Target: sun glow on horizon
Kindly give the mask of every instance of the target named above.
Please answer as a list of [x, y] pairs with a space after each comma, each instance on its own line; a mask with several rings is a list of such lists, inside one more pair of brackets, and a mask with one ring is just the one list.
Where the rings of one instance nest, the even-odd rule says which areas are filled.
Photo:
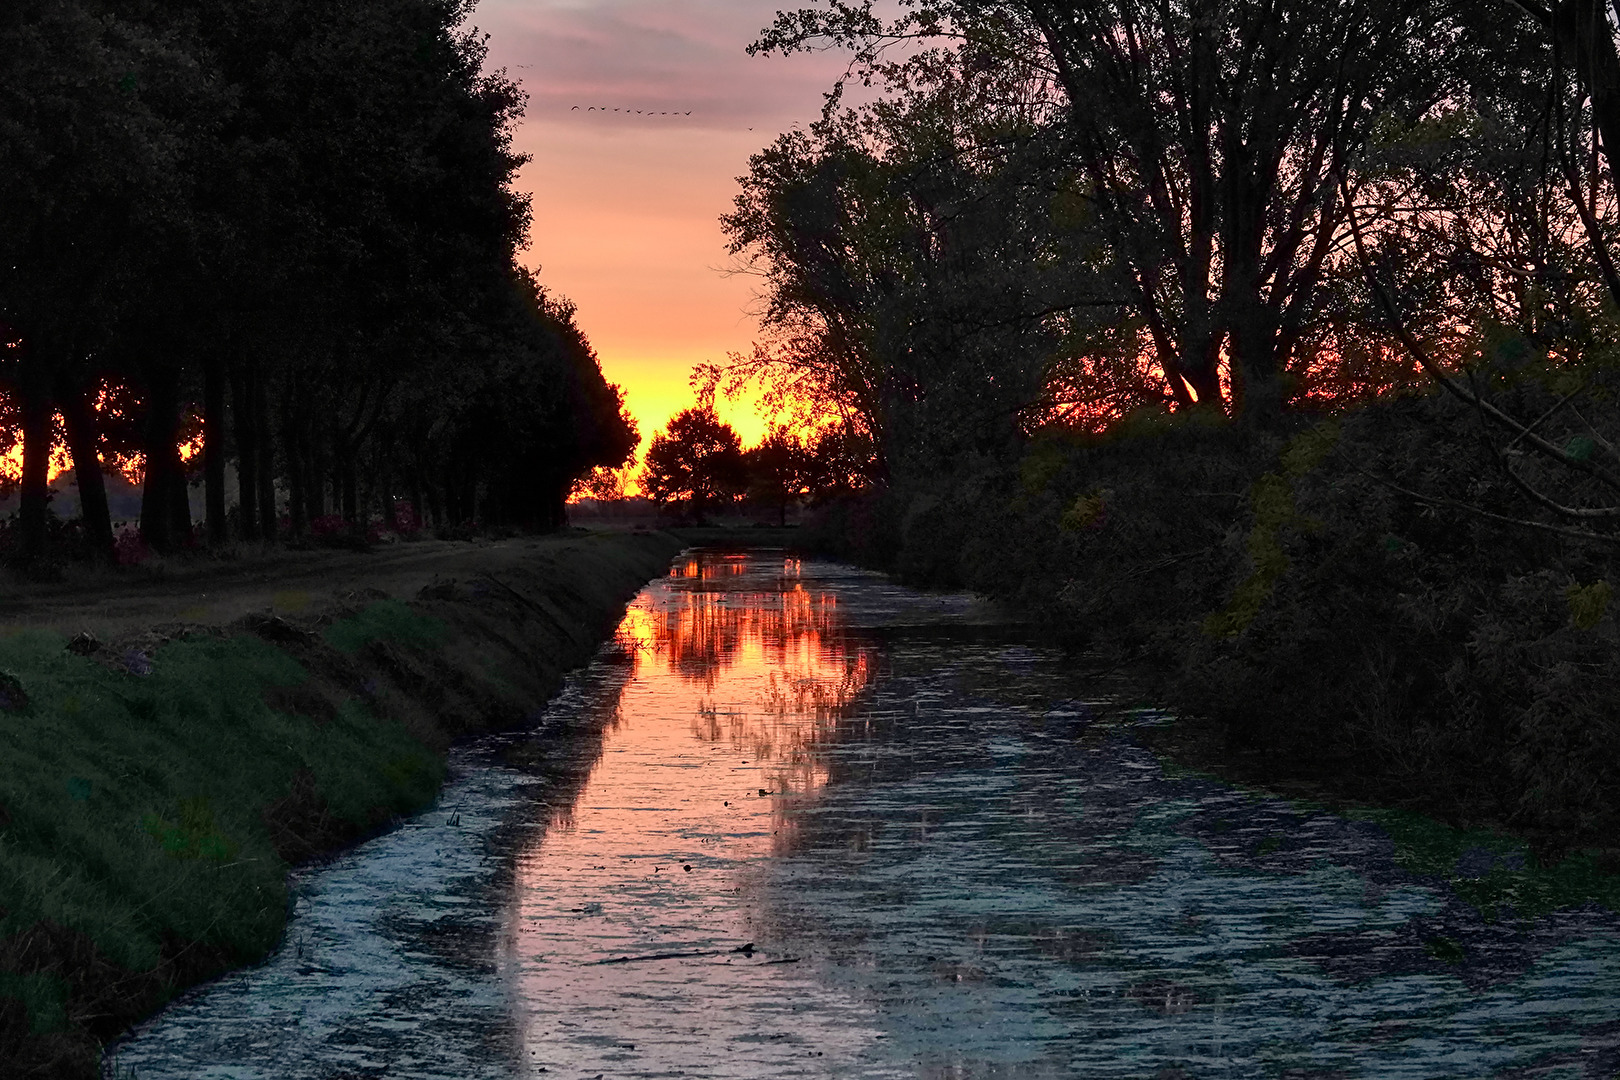
[[[636, 422], [641, 441], [637, 451], [638, 457], [644, 455], [654, 436], [665, 429], [677, 414], [698, 404], [690, 379], [692, 368], [706, 358], [705, 354], [677, 355], [669, 357], [638, 355], [613, 355], [598, 347], [598, 353], [604, 375], [622, 389], [627, 410]], [[757, 444], [768, 431], [768, 420], [758, 412], [758, 394], [746, 394], [732, 400], [717, 394], [716, 414], [735, 430], [745, 447]]]
[[[139, 451], [128, 454], [109, 455], [103, 450], [99, 455], [103, 473], [118, 475], [133, 485], [139, 485], [144, 481], [145, 455]], [[69, 482], [76, 482], [75, 467], [71, 452], [65, 441], [56, 438], [52, 443], [47, 473], [47, 484], [54, 484], [65, 476]], [[0, 479], [12, 486], [21, 485], [25, 449], [19, 435], [12, 444], [0, 457]], [[204, 450], [204, 438], [199, 434], [179, 444], [178, 453], [183, 463], [190, 465]], [[55, 417], [54, 427], [60, 430], [64, 422], [59, 412]], [[95, 407], [99, 410], [105, 406], [105, 394]]]
[[[24, 450], [20, 439], [4, 455], [0, 455], [0, 475], [10, 484], [19, 484], [22, 476]], [[71, 456], [65, 444], [57, 443], [52, 446], [48, 470], [48, 483], [53, 483], [64, 474], [72, 472], [73, 466]]]
[[[747, 46], [774, 17], [775, 4], [670, 5], [646, 0], [584, 6], [568, 0], [483, 0], [476, 21], [489, 36], [490, 67], [506, 67], [530, 96], [513, 148], [529, 156], [513, 186], [532, 197], [532, 225], [523, 261], [547, 288], [575, 303], [577, 322], [597, 353], [606, 379], [619, 385], [642, 438], [641, 453], [676, 414], [697, 404], [689, 379], [695, 366], [750, 352], [760, 335], [758, 280], [736, 267], [719, 220], [731, 211], [750, 157], [773, 143], [778, 133], [813, 122], [848, 59], [830, 55], [748, 56]], [[768, 428], [753, 398], [716, 402], [716, 410], [747, 445], [757, 444]]]

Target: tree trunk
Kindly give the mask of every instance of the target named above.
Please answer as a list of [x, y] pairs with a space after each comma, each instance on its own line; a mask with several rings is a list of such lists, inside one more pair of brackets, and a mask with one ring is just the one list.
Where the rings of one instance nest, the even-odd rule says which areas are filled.
[[359, 486], [357, 511], [360, 525], [364, 528], [369, 528], [371, 507], [378, 505], [388, 506], [391, 487], [390, 478], [384, 465], [376, 472], [368, 470], [358, 482]]
[[142, 537], [148, 546], [161, 553], [173, 552], [182, 538], [175, 534], [178, 515], [175, 511], [176, 487], [180, 498], [184, 498], [185, 477], [178, 453], [178, 442], [180, 411], [178, 371], [155, 364], [147, 367], [148, 409], [145, 437], [145, 468], [140, 525]]
[[57, 398], [64, 421], [68, 446], [72, 456], [80, 499], [81, 517], [93, 557], [109, 564], [114, 560], [114, 537], [99, 451], [99, 431], [96, 415], [84, 386], [70, 385], [66, 379], [58, 379]]
[[1242, 381], [1242, 398], [1238, 418], [1243, 425], [1251, 429], [1264, 430], [1274, 427], [1281, 418], [1283, 403], [1283, 388], [1277, 353], [1277, 335], [1272, 321], [1257, 301], [1247, 305], [1233, 318], [1231, 339], [1235, 366]]
[[25, 564], [33, 563], [44, 557], [47, 538], [47, 516], [49, 512], [49, 462], [52, 445], [52, 369], [58, 366], [37, 340], [28, 339], [23, 350], [19, 382], [23, 443], [23, 457], [19, 514], [20, 545], [18, 555]]
[[[437, 528], [442, 527], [449, 522], [446, 506], [446, 498], [443, 492], [436, 486], [430, 483], [426, 487], [425, 496], [432, 527]], [[424, 526], [429, 524], [429, 517], [423, 517]]]
[[1594, 119], [1601, 132], [1604, 152], [1612, 170], [1620, 165], [1614, 157], [1620, 150], [1620, 57], [1617, 53], [1607, 5], [1601, 0], [1563, 0], [1553, 6], [1552, 25], [1565, 64], [1573, 69], [1592, 97]]
[[189, 499], [189, 485], [184, 462], [179, 458], [178, 447], [172, 463], [174, 468], [174, 480], [169, 489], [169, 510], [171, 517], [171, 529], [179, 546], [190, 546], [193, 540], [192, 533], [192, 522]]
[[239, 352], [234, 358], [230, 373], [231, 415], [237, 448], [238, 468], [239, 525], [242, 540], [258, 539], [258, 435], [249, 380], [254, 376]]
[[572, 487], [571, 482], [564, 481], [557, 486], [549, 502], [548, 525], [547, 531], [556, 531], [568, 526], [568, 494]]
[[224, 357], [218, 348], [210, 348], [204, 358], [204, 458], [205, 512], [208, 540], [211, 545], [223, 545], [228, 539], [225, 486], [226, 447], [225, 443], [226, 425], [225, 411], [226, 377]]
[[460, 523], [459, 489], [452, 464], [448, 460], [443, 467], [442, 476], [443, 500], [443, 520], [446, 525], [454, 526]]
[[263, 540], [274, 540], [279, 530], [279, 516], [276, 501], [273, 434], [264, 373], [250, 368], [248, 372], [248, 394], [257, 450], [256, 473], [259, 529]]
[[[1611, 5], [1599, 0], [1554, 0], [1549, 9], [1541, 9], [1520, 0], [1519, 7], [1534, 14], [1552, 33], [1558, 66], [1573, 69], [1590, 96], [1594, 123], [1612, 174], [1620, 165], [1615, 156], [1620, 146], [1620, 56], [1617, 52], [1610, 17]], [[1570, 186], [1569, 195], [1578, 212], [1613, 302], [1620, 304], [1620, 282], [1607, 239], [1596, 219], [1597, 192], [1594, 185], [1589, 206], [1572, 165], [1565, 159], [1564, 170]]]
[[1224, 414], [1226, 407], [1221, 389], [1218, 363], [1217, 359], [1194, 368], [1183, 369], [1182, 377], [1197, 399], [1192, 407]]
[[342, 517], [346, 524], [352, 526], [358, 524], [357, 487], [356, 469], [350, 454], [344, 454], [339, 460], [337, 471], [341, 481], [341, 489], [339, 496]]
[[308, 523], [305, 466], [305, 458], [301, 437], [290, 398], [293, 388], [289, 385], [282, 398], [282, 446], [288, 490], [289, 530], [292, 536], [301, 537], [306, 533]]
[[312, 523], [326, 514], [326, 477], [317, 450], [313, 420], [305, 410], [298, 424], [302, 457], [301, 466], [304, 478], [305, 506], [305, 520]]

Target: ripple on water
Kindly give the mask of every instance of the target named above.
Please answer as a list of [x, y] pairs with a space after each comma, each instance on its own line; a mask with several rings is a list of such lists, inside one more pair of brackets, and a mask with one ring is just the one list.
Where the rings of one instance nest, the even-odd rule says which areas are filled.
[[[860, 571], [757, 554], [738, 558], [694, 553], [632, 604], [616, 642], [541, 718], [534, 739], [461, 748], [440, 809], [299, 879], [297, 913], [275, 958], [188, 995], [118, 1048], [116, 1067], [146, 1077], [941, 1077], [1611, 1077], [1620, 1067], [1620, 933], [1612, 916], [1594, 909], [1491, 922], [1436, 881], [1401, 870], [1384, 829], [1166, 772], [1129, 734], [1157, 716], [1120, 717], [1059, 652], [984, 624], [990, 613], [967, 597], [913, 594]], [[1501, 855], [1464, 852], [1463, 871], [1488, 874]]]

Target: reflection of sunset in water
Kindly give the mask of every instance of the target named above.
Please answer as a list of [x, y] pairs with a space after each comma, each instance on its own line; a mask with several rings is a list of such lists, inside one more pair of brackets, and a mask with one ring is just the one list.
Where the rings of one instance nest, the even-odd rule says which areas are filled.
[[[534, 1068], [625, 1066], [601, 1041], [626, 1028], [621, 1009], [657, 1006], [633, 1025], [671, 1051], [726, 1039], [724, 1009], [703, 990], [715, 975], [726, 993], [762, 978], [777, 986], [793, 971], [747, 946], [755, 937], [745, 902], [752, 863], [795, 847], [794, 811], [814, 799], [828, 780], [821, 750], [836, 738], [838, 719], [867, 682], [873, 664], [867, 650], [844, 635], [833, 594], [803, 587], [797, 560], [704, 556], [686, 559], [633, 603], [616, 636], [635, 664], [607, 727], [599, 761], [573, 807], [552, 806], [549, 829], [518, 858], [503, 959], [512, 979], [524, 1060]], [[848, 1010], [808, 982], [803, 993], [831, 1018]], [[835, 1046], [862, 1026], [848, 1018], [847, 1030], [819, 1036]], [[712, 1062], [700, 1075], [731, 1075]], [[736, 1075], [759, 1075], [757, 1061]]]
[[[639, 603], [628, 612], [618, 634], [620, 640], [643, 658], [656, 657], [661, 670], [671, 671], [711, 692], [722, 676], [729, 681], [790, 668], [798, 679], [845, 686], [849, 680], [848, 665], [860, 661], [844, 656], [837, 623], [837, 597], [829, 592], [810, 593], [798, 582], [799, 560], [783, 560], [779, 592], [725, 592], [747, 565], [742, 557], [724, 557], [703, 562], [693, 559], [673, 567], [670, 577], [688, 587], [674, 590], [666, 603]], [[859, 692], [863, 678], [846, 692]]]
[[[568, 684], [531, 734], [453, 750], [458, 775], [434, 811], [294, 879], [297, 910], [278, 955], [179, 1001], [116, 1052], [116, 1072], [149, 1080], [315, 1080], [384, 1073], [393, 1080], [701, 1077], [734, 1080], [1016, 1080], [1339, 1075], [1418, 1080], [1439, 1076], [1620, 1076], [1614, 1002], [1620, 998], [1620, 925], [1594, 903], [1536, 918], [1478, 910], [1450, 885], [1397, 864], [1395, 842], [1377, 827], [1163, 768], [1137, 739], [1152, 710], [1114, 709], [1068, 655], [982, 617], [971, 597], [911, 594], [858, 569], [811, 561], [802, 568], [762, 554], [744, 560], [700, 556], [648, 586], [625, 618], [618, 642]], [[1442, 960], [1423, 944], [1436, 939], [1463, 955]]]

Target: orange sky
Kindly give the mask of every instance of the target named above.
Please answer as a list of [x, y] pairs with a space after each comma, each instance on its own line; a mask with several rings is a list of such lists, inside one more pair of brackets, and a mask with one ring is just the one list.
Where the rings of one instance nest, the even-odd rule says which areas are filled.
[[[693, 400], [688, 380], [693, 364], [748, 350], [757, 335], [755, 279], [722, 272], [731, 263], [717, 219], [730, 208], [749, 155], [767, 146], [778, 132], [816, 119], [824, 93], [848, 61], [832, 55], [750, 59], [744, 49], [785, 3], [763, 0], [483, 0], [472, 21], [489, 36], [490, 67], [507, 67], [531, 95], [526, 119], [516, 138], [519, 149], [533, 156], [518, 185], [533, 194], [534, 224], [526, 263], [540, 268], [541, 282], [577, 303], [579, 322], [598, 351], [606, 377], [622, 385], [645, 440]], [[749, 402], [722, 404], [721, 413], [750, 443], [765, 427]]]

